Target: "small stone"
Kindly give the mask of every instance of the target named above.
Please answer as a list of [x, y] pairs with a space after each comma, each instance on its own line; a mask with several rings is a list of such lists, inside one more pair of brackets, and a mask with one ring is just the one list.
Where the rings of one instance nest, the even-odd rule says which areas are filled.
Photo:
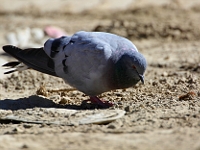
[[167, 72], [163, 72], [162, 75], [162, 76], [167, 77], [168, 75], [168, 73]]
[[30, 33], [30, 28], [26, 27], [28, 28], [20, 29], [16, 30], [17, 39], [19, 43], [19, 46], [22, 47], [26, 47], [28, 44], [31, 36]]
[[45, 87], [46, 86], [42, 85], [40, 87], [36, 92], [37, 95], [41, 95], [47, 97], [48, 96], [48, 92]]
[[14, 133], [22, 133], [23, 131], [21, 128], [17, 127], [12, 130]]
[[61, 99], [60, 95], [53, 95], [48, 98], [52, 100], [55, 102], [59, 102]]
[[127, 108], [126, 106], [124, 110], [127, 112], [132, 112], [133, 110], [134, 109], [130, 106], [127, 106]]
[[26, 128], [30, 128], [34, 126], [31, 124], [24, 124], [23, 127]]
[[26, 113], [29, 115], [33, 115], [33, 111], [30, 110]]
[[59, 103], [60, 104], [67, 104], [71, 102], [71, 99], [69, 97], [63, 96], [65, 97], [62, 97]]
[[37, 42], [40, 42], [44, 37], [44, 33], [42, 29], [38, 28], [33, 28], [31, 31], [32, 38]]
[[152, 83], [153, 86], [157, 86], [159, 84], [155, 81], [153, 82]]
[[9, 44], [13, 45], [18, 46], [18, 44], [19, 44], [15, 33], [13, 32], [8, 33], [6, 36], [6, 40], [7, 38], [8, 44]]
[[25, 149], [29, 148], [28, 145], [24, 144], [25, 145], [22, 145], [21, 149]]
[[107, 128], [112, 129], [116, 129], [116, 126], [112, 124], [110, 124], [110, 126], [109, 124]]

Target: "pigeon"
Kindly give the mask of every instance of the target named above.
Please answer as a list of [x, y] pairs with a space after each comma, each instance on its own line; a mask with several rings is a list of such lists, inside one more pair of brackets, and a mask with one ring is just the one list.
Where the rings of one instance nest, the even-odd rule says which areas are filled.
[[4, 51], [17, 59], [19, 61], [9, 62], [3, 65], [3, 67], [9, 67], [14, 69], [4, 73], [6, 74], [18, 71], [22, 71], [28, 69], [33, 69], [43, 73], [62, 78], [67, 83], [73, 87], [91, 97], [87, 100], [85, 100], [103, 107], [109, 107], [114, 104], [100, 99], [97, 97], [102, 93], [112, 90], [129, 88], [135, 85], [140, 81], [144, 84], [144, 74], [147, 67], [147, 63], [145, 57], [140, 53], [138, 51], [136, 47], [130, 40], [115, 34], [103, 32], [93, 32], [79, 31], [71, 36], [62, 36], [58, 38], [51, 38], [47, 40], [42, 48], [31, 48], [23, 49], [10, 45], [3, 46]]

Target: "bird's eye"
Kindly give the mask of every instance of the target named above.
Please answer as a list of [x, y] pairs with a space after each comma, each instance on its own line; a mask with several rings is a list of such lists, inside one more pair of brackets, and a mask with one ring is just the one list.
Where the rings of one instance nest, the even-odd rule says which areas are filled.
[[135, 69], [137, 68], [133, 65], [132, 68]]
[[72, 45], [76, 42], [71, 40], [68, 42]]

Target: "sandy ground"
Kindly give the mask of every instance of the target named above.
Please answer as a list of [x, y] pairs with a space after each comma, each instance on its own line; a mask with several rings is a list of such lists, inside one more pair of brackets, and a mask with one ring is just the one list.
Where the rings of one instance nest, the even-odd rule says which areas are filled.
[[[98, 124], [75, 124], [71, 125], [42, 124], [20, 122], [9, 120], [0, 120], [0, 150], [22, 149], [33, 150], [37, 149], [46, 150], [83, 149], [114, 150], [161, 150], [200, 150], [200, 77], [199, 79], [200, 67], [199, 61], [200, 59], [200, 6], [198, 1], [184, 1], [184, 0], [151, 2], [147, 0], [135, 1], [124, 0], [123, 6], [119, 1], [92, 1], [84, 4], [78, 1], [52, 1], [52, 4], [44, 7], [45, 0], [32, 2], [17, 1], [16, 4], [12, 1], [13, 7], [9, 7], [9, 1], [0, 0], [0, 5], [2, 9], [0, 11], [0, 46], [7, 44], [5, 37], [8, 32], [15, 31], [19, 28], [29, 27], [43, 28], [48, 25], [53, 25], [61, 27], [69, 34], [73, 33], [80, 30], [93, 31], [102, 31], [115, 33], [126, 37], [130, 39], [144, 55], [147, 59], [148, 67], [145, 77], [145, 85], [139, 84], [134, 87], [124, 90], [118, 90], [105, 93], [99, 96], [115, 103], [114, 107], [107, 109], [107, 111], [117, 110], [117, 109], [126, 111], [124, 116], [108, 123]], [[17, 115], [22, 117], [27, 116], [45, 120], [62, 121], [69, 121], [67, 117], [61, 113], [45, 111], [50, 108], [60, 108], [75, 111], [79, 111], [83, 114], [89, 111], [100, 111], [100, 108], [90, 105], [81, 105], [81, 101], [88, 98], [84, 94], [78, 91], [62, 92], [47, 92], [48, 89], [71, 88], [59, 79], [30, 70], [19, 73], [15, 73], [10, 76], [1, 76], [0, 85], [0, 117], [4, 117], [11, 114]], [[1, 62], [12, 59], [1, 51]], [[38, 89], [42, 90], [44, 88], [47, 90], [39, 93]], [[76, 119], [77, 116], [71, 116]]]

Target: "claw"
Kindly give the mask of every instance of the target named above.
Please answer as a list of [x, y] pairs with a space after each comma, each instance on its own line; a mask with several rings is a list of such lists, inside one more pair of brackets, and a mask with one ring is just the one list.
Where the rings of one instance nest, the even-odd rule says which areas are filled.
[[108, 108], [113, 106], [114, 104], [111, 102], [103, 100], [101, 100], [96, 96], [91, 96], [90, 99], [82, 101], [84, 102], [88, 102], [89, 101], [93, 104], [97, 104], [99, 106], [103, 108]]

